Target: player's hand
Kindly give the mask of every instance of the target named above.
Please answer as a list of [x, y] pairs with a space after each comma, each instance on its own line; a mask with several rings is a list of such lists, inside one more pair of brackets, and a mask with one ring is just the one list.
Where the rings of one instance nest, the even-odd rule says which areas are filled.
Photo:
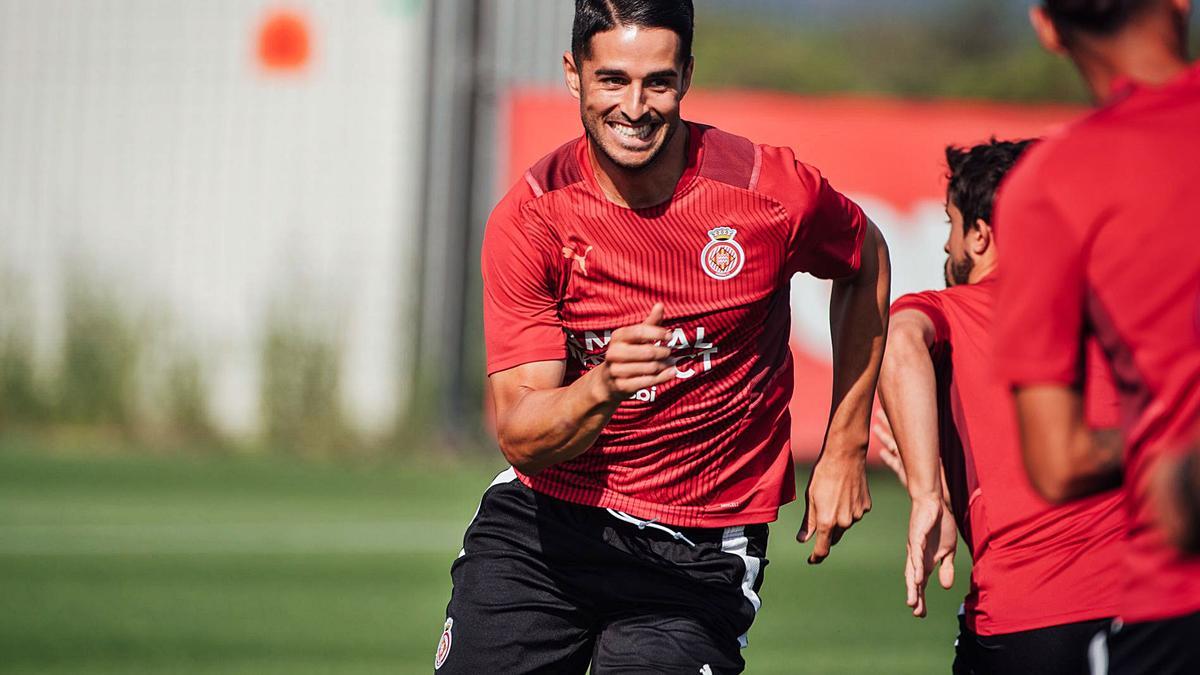
[[615, 403], [628, 399], [639, 391], [668, 382], [675, 377], [676, 372], [669, 347], [664, 345], [668, 332], [661, 324], [664, 314], [664, 305], [656, 302], [643, 322], [615, 330], [611, 337], [602, 366], [602, 379], [608, 399]]
[[894, 472], [902, 485], [907, 487], [907, 476], [890, 423], [883, 409], [879, 408], [875, 413], [872, 424], [872, 434], [881, 445], [880, 456], [885, 465]]
[[946, 589], [952, 588], [954, 578], [954, 558], [957, 541], [957, 532], [954, 520], [940, 498], [919, 498], [913, 501], [910, 516], [905, 572], [906, 592], [906, 604], [913, 609], [913, 616], [922, 617], [926, 616], [925, 592], [929, 575], [937, 565], [940, 585]]
[[809, 564], [819, 564], [829, 555], [831, 547], [838, 543], [844, 532], [871, 510], [871, 499], [868, 487], [865, 468], [865, 452], [849, 453], [823, 453], [814, 467], [806, 492], [806, 509], [802, 528], [797, 535], [797, 541], [804, 543], [814, 539], [814, 545], [808, 560]]

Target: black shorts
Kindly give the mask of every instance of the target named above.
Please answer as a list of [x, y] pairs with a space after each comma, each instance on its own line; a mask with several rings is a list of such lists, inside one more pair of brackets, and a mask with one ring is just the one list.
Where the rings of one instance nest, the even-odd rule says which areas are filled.
[[507, 471], [486, 491], [477, 514], [465, 533], [463, 552], [451, 567], [453, 589], [435, 662], [438, 674], [525, 673], [605, 673], [738, 673], [745, 667], [740, 651], [758, 608], [768, 531], [766, 524], [724, 528], [669, 528], [606, 509], [572, 504], [531, 491]]
[[1093, 673], [1097, 675], [1195, 675], [1200, 673], [1200, 612], [1184, 616], [1165, 620], [1137, 623], [1114, 622], [1104, 642], [1098, 646], [1096, 664]]
[[976, 634], [967, 628], [964, 617], [960, 614], [959, 619], [960, 629], [952, 671], [954, 675], [1084, 675], [1090, 674], [1089, 649], [1093, 640], [1108, 629], [1112, 619], [1102, 619], [1066, 624], [1010, 633], [984, 636]]

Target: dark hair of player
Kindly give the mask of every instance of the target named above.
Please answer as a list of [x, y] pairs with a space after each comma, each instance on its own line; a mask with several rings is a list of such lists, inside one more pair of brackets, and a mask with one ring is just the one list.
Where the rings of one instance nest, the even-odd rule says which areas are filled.
[[619, 26], [632, 26], [669, 29], [677, 34], [680, 40], [680, 58], [685, 61], [691, 54], [694, 30], [694, 8], [692, 0], [577, 0], [572, 33], [572, 52], [577, 62], [590, 56], [591, 39], [595, 34], [612, 30]]
[[1153, 6], [1159, 0], [1043, 0], [1043, 7], [1051, 19], [1061, 32], [1081, 31], [1098, 35], [1111, 35], [1119, 30], [1146, 8]]
[[991, 224], [993, 202], [996, 191], [1005, 176], [1025, 150], [1037, 140], [998, 141], [994, 137], [987, 142], [967, 148], [948, 145], [945, 151], [947, 165], [949, 169], [947, 195], [949, 202], [955, 205], [963, 215], [964, 232], [976, 226], [977, 218]]

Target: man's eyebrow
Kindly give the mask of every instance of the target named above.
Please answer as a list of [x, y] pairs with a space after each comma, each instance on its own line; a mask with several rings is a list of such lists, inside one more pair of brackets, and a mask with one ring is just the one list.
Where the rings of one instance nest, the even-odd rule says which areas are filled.
[[[598, 77], [629, 77], [627, 72], [621, 69], [601, 68], [594, 71], [594, 75]], [[661, 70], [647, 74], [644, 79], [678, 77], [678, 72], [674, 70]]]

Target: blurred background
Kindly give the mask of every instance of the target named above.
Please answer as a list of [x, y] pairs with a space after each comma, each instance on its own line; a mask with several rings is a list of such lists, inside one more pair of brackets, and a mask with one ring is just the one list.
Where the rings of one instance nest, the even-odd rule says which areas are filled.
[[[532, 161], [580, 132], [576, 107], [561, 85], [560, 55], [568, 46], [573, 3], [566, 0], [96, 0], [0, 0], [0, 673], [348, 673], [429, 671], [449, 590], [448, 570], [483, 487], [503, 462], [489, 440], [479, 303], [478, 249], [490, 207]], [[941, 285], [944, 236], [942, 147], [986, 138], [1042, 135], [1080, 112], [1088, 102], [1069, 65], [1040, 52], [1024, 19], [1028, 0], [697, 0], [696, 89], [684, 104], [685, 117], [794, 149], [867, 209], [892, 243], [896, 294]], [[775, 532], [764, 608], [751, 636], [750, 672], [925, 673], [948, 669], [966, 565], [955, 591], [939, 592], [924, 623], [906, 616], [901, 570], [907, 503], [890, 475], [872, 476], [877, 509], [820, 568], [807, 568], [791, 538], [803, 509], [790, 507]], [[801, 467], [818, 450], [829, 398], [827, 285], [798, 277], [792, 288], [797, 379], [793, 439]]]

